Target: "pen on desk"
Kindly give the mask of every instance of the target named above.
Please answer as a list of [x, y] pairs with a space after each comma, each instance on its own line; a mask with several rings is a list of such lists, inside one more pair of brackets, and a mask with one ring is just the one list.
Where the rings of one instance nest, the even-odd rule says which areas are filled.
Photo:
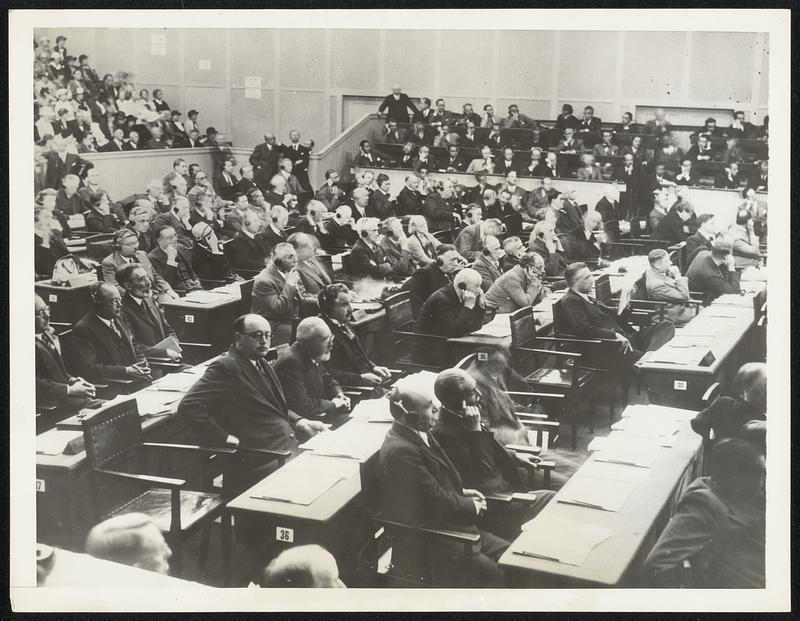
[[512, 553], [523, 556], [556, 562], [560, 562], [558, 558], [548, 556], [534, 553], [525, 551], [521, 551], [513, 550]]

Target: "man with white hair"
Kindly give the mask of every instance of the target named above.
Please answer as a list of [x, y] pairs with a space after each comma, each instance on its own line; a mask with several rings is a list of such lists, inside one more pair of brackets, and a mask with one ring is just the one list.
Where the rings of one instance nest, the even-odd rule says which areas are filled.
[[595, 210], [601, 215], [605, 230], [608, 237], [608, 241], [613, 242], [619, 241], [621, 234], [620, 222], [624, 220], [624, 216], [621, 212], [618, 200], [619, 193], [615, 185], [608, 185], [603, 187], [603, 196], [596, 205]]
[[172, 553], [156, 523], [148, 516], [138, 513], [127, 513], [110, 518], [93, 527], [88, 534], [86, 542], [86, 552], [94, 557], [127, 565], [165, 575], [169, 573], [169, 561]]
[[341, 205], [336, 208], [333, 218], [327, 222], [327, 226], [329, 241], [332, 247], [337, 248], [342, 248], [351, 247], [357, 240], [357, 234], [353, 227], [354, 223], [351, 206]]
[[387, 258], [384, 249], [378, 244], [380, 221], [376, 218], [361, 218], [356, 224], [356, 228], [359, 238], [353, 246], [350, 254], [352, 269], [355, 276], [367, 276], [378, 279], [388, 278], [392, 271], [392, 267]]
[[590, 154], [583, 154], [580, 158], [582, 165], [576, 172], [577, 179], [583, 181], [592, 180], [601, 181], [601, 174], [600, 167], [596, 164], [594, 155]]
[[383, 115], [386, 111], [386, 118], [387, 122], [393, 120], [401, 124], [407, 124], [411, 121], [408, 113], [409, 109], [413, 114], [417, 114], [418, 110], [411, 99], [405, 93], [401, 92], [400, 85], [395, 83], [392, 87], [392, 93], [386, 96], [378, 108], [378, 112]]
[[270, 243], [260, 232], [263, 226], [263, 222], [257, 213], [251, 209], [247, 209], [244, 214], [242, 228], [233, 239], [223, 246], [223, 251], [233, 269], [260, 270], [264, 268], [266, 258], [272, 249]]
[[502, 223], [499, 219], [493, 218], [465, 227], [459, 234], [455, 243], [460, 254], [469, 261], [474, 261], [481, 254], [482, 248], [482, 240], [488, 236], [496, 236], [500, 235], [502, 228]]
[[269, 220], [263, 225], [263, 235], [270, 247], [274, 247], [278, 243], [284, 242], [288, 239], [285, 232], [289, 219], [289, 211], [283, 204], [277, 204], [268, 209]]
[[392, 571], [438, 586], [490, 588], [505, 586], [503, 571], [496, 562], [508, 545], [506, 541], [489, 533], [480, 531], [477, 526], [479, 518], [487, 509], [486, 497], [478, 490], [465, 488], [458, 472], [430, 432], [437, 420], [439, 407], [430, 385], [412, 375], [397, 381], [389, 397], [390, 409], [394, 422], [387, 434], [378, 456], [376, 468], [380, 494], [381, 515], [387, 520], [437, 529], [467, 531], [480, 536], [479, 548], [472, 554], [464, 555], [462, 545], [442, 538], [418, 535], [405, 529], [394, 530], [387, 526], [392, 538]]
[[307, 317], [299, 323], [296, 333], [296, 340], [289, 349], [280, 356], [274, 368], [279, 378], [285, 394], [287, 406], [302, 417], [327, 422], [342, 422], [350, 408], [350, 400], [343, 392], [338, 382], [329, 373], [322, 363], [329, 361], [333, 345], [333, 335], [325, 321], [319, 317]]
[[328, 234], [323, 217], [327, 212], [327, 209], [323, 203], [317, 200], [310, 200], [306, 207], [306, 214], [295, 223], [295, 231], [315, 236], [321, 244], [326, 244]]
[[481, 249], [472, 263], [471, 267], [479, 273], [482, 279], [481, 288], [484, 292], [488, 291], [490, 287], [502, 274], [501, 261], [505, 254], [500, 241], [495, 235], [487, 235], [481, 238]]
[[53, 150], [43, 156], [47, 159], [47, 168], [45, 177], [46, 187], [55, 189], [59, 189], [65, 176], [72, 174], [78, 174], [83, 170], [87, 170], [93, 168], [94, 164], [80, 157], [75, 153], [69, 153], [67, 140], [58, 134], [53, 140]]
[[603, 226], [602, 216], [596, 211], [587, 211], [583, 216], [581, 226], [575, 228], [566, 236], [565, 250], [570, 261], [580, 261], [601, 262], [600, 256], [607, 239]]
[[355, 222], [357, 222], [366, 216], [366, 212], [369, 202], [369, 190], [365, 187], [358, 187], [353, 190], [351, 195], [352, 199], [352, 216]]
[[262, 581], [265, 587], [282, 588], [347, 588], [339, 577], [339, 571], [335, 558], [326, 550], [318, 545], [314, 544], [293, 547], [285, 550], [272, 560], [264, 570]]
[[[485, 311], [485, 301], [482, 288], [482, 278], [479, 272], [471, 268], [464, 268], [458, 272], [452, 282], [436, 291], [424, 302], [416, 321], [416, 333], [452, 337], [464, 336], [482, 327]], [[423, 364], [430, 364], [439, 366], [446, 361], [448, 352], [446, 346], [438, 341], [420, 339], [415, 342], [414, 359]]]
[[315, 255], [319, 245], [317, 238], [310, 234], [295, 231], [287, 240], [295, 249], [298, 260], [296, 268], [300, 275], [300, 279], [303, 286], [303, 298], [311, 297], [315, 305], [318, 293], [327, 285], [333, 281], [328, 271]]
[[666, 303], [664, 310], [664, 316], [679, 328], [695, 316], [695, 307], [687, 305], [690, 299], [687, 278], [681, 276], [679, 268], [672, 263], [668, 252], [660, 247], [651, 251], [648, 256], [650, 267], [645, 273], [645, 284], [647, 299]]
[[257, 313], [268, 319], [272, 329], [274, 344], [279, 345], [290, 341], [293, 320], [297, 316], [301, 298], [299, 290], [300, 276], [296, 269], [297, 257], [294, 247], [288, 243], [279, 243], [273, 248], [272, 259], [266, 267], [255, 277], [252, 295], [252, 312]]

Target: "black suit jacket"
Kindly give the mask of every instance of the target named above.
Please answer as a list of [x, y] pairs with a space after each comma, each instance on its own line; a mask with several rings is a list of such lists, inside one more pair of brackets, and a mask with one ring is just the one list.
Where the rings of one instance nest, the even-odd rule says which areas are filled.
[[373, 150], [369, 155], [360, 152], [354, 159], [354, 166], [367, 168], [376, 167], [383, 167], [385, 163], [382, 157]]
[[68, 152], [63, 162], [57, 152], [51, 152], [44, 155], [47, 160], [47, 167], [45, 179], [48, 188], [52, 188], [58, 190], [61, 188], [63, 178], [68, 174], [76, 174], [80, 177], [83, 178], [88, 170], [94, 167], [93, 163], [82, 158], [78, 155]]
[[222, 173], [223, 172], [218, 172], [213, 177], [213, 186], [218, 195], [224, 200], [233, 200], [233, 195], [236, 191], [237, 185], [239, 181], [235, 175], [231, 174], [230, 177], [231, 181], [229, 184]]
[[566, 252], [570, 261], [597, 261], [601, 253], [601, 249], [596, 245], [594, 236], [588, 239], [585, 237], [583, 224], [569, 232], [567, 236], [564, 244]]
[[554, 313], [557, 317], [558, 329], [559, 333], [570, 334], [578, 338], [587, 339], [615, 339], [618, 332], [629, 338], [633, 332], [629, 325], [617, 316], [615, 309], [607, 307], [596, 301], [591, 303], [570, 289], [554, 306]]
[[390, 200], [389, 196], [379, 190], [375, 190], [370, 196], [366, 211], [368, 217], [374, 217], [383, 220], [395, 215], [395, 202]]
[[[185, 289], [186, 281], [182, 280], [180, 271], [177, 266], [168, 265], [166, 252], [159, 247], [155, 247], [148, 255], [154, 270], [160, 274], [164, 279], [174, 289]], [[178, 245], [178, 255], [175, 259], [181, 261], [187, 266], [190, 277], [199, 280], [192, 267], [192, 260], [191, 251]]]
[[361, 373], [373, 373], [376, 365], [370, 358], [352, 327], [349, 333], [337, 322], [323, 314], [319, 315], [329, 327], [334, 337], [333, 347], [330, 359], [326, 364], [329, 373], [341, 384], [353, 386], [363, 384]]
[[272, 247], [262, 234], [256, 234], [252, 239], [247, 235], [240, 231], [234, 238], [223, 246], [223, 251], [233, 269], [237, 269], [260, 270], [264, 268], [266, 258], [269, 254]]
[[192, 267], [199, 278], [205, 280], [230, 281], [234, 279], [230, 264], [224, 253], [224, 245], [222, 254], [213, 254], [210, 249], [198, 242], [193, 247], [191, 251]]
[[132, 149], [128, 146], [128, 142], [123, 141], [121, 145], [116, 143], [116, 141], [112, 139], [100, 148], [99, 151], [104, 152], [118, 152], [130, 150]]
[[699, 251], [704, 250], [711, 250], [713, 241], [706, 239], [701, 233], [697, 232], [686, 238], [684, 246], [682, 250], [683, 256], [685, 260], [684, 268], [684, 272], [687, 271], [693, 260]]
[[328, 234], [328, 240], [331, 246], [339, 248], [352, 246], [357, 241], [357, 234], [353, 229], [351, 225], [343, 226], [334, 219], [330, 219], [327, 224]]
[[652, 234], [653, 239], [670, 241], [673, 245], [687, 239], [687, 234], [683, 229], [687, 224], [680, 219], [677, 212], [673, 207], [668, 212], [655, 228]]
[[278, 146], [274, 144], [271, 148], [265, 143], [258, 144], [249, 158], [249, 163], [254, 167], [254, 177], [261, 186], [263, 190], [267, 188], [271, 177], [278, 171], [278, 161], [279, 157]]
[[133, 334], [135, 342], [141, 353], [148, 357], [167, 357], [167, 350], [152, 347], [170, 335], [175, 336], [175, 331], [168, 322], [163, 312], [152, 298], [145, 298], [140, 305], [127, 293], [122, 300], [125, 319]]
[[432, 447], [427, 446], [414, 430], [395, 422], [387, 434], [378, 456], [377, 475], [380, 482], [381, 494], [380, 504], [382, 517], [397, 522], [423, 525], [434, 528], [478, 532], [475, 524], [477, 516], [473, 500], [463, 495], [464, 485], [456, 468], [435, 440], [431, 441]]
[[90, 381], [96, 381], [102, 378], [111, 378], [126, 379], [125, 368], [143, 360], [143, 354], [137, 352], [132, 333], [123, 319], [116, 322], [122, 335], [122, 343], [118, 349], [112, 330], [93, 312], [90, 312], [79, 321], [73, 329], [71, 342], [75, 368], [78, 374]]
[[533, 177], [548, 177], [552, 178], [556, 177], [556, 172], [548, 166], [545, 162], [542, 162], [533, 168]]
[[518, 163], [514, 160], [508, 162], [504, 159], [498, 158], [495, 162], [494, 174], [507, 174], [512, 171], [518, 171], [519, 169]]
[[422, 196], [418, 193], [409, 189], [408, 187], [403, 187], [397, 195], [397, 212], [399, 216], [421, 215], [422, 213], [423, 203]]
[[387, 111], [387, 120], [394, 120], [401, 124], [405, 124], [409, 123], [409, 109], [415, 116], [418, 110], [409, 97], [404, 93], [400, 93], [396, 101], [393, 94], [387, 95], [379, 107], [379, 112]]
[[[448, 284], [435, 292], [425, 301], [416, 320], [416, 333], [452, 337], [461, 337], [479, 329], [483, 324], [485, 309], [476, 304], [472, 309], [466, 308], [459, 299], [453, 284]], [[421, 339], [414, 343], [414, 358], [425, 364], [441, 364], [447, 357], [446, 347], [441, 343]]]
[[67, 371], [65, 364], [61, 355], [56, 351], [52, 350], [35, 338], [36, 389], [36, 396], [37, 404], [58, 404], [67, 398], [68, 386], [70, 375]]
[[450, 229], [453, 223], [452, 211], [446, 200], [438, 192], [434, 192], [424, 198], [423, 214], [428, 222], [429, 231], [433, 232]]
[[478, 490], [484, 493], [501, 493], [515, 491], [522, 491], [522, 483], [513, 458], [509, 453], [495, 438], [491, 430], [484, 428], [478, 431], [468, 430], [465, 418], [459, 417], [458, 413], [443, 407], [440, 412], [439, 417], [431, 432], [455, 467], [461, 477], [464, 487]]
[[276, 362], [275, 370], [283, 388], [288, 407], [302, 417], [319, 419], [333, 417], [338, 410], [332, 399], [342, 392], [337, 381], [332, 377], [324, 366], [313, 361], [302, 350], [296, 341]]
[[602, 197], [596, 205], [596, 211], [601, 214], [606, 232], [611, 242], [619, 241], [621, 235], [619, 225], [619, 220], [623, 218], [617, 202], [612, 203], [606, 197]]
[[202, 442], [214, 446], [223, 446], [229, 434], [239, 438], [241, 446], [271, 450], [296, 450], [295, 426], [300, 417], [288, 408], [280, 382], [271, 365], [264, 363], [262, 373], [246, 358], [232, 347], [228, 352], [210, 365], [204, 374], [188, 391], [179, 404], [178, 415], [185, 418], [200, 437]]
[[589, 121], [584, 120], [586, 119], [581, 119], [578, 124], [577, 129], [578, 132], [586, 131], [593, 132], [600, 132], [601, 128], [601, 119], [596, 117], [592, 117]]
[[358, 276], [370, 276], [374, 278], [381, 279], [387, 277], [391, 271], [391, 267], [382, 247], [377, 244], [371, 249], [361, 238], [353, 246], [350, 256], [353, 273]]
[[429, 297], [436, 291], [451, 282], [447, 275], [434, 262], [414, 272], [410, 278], [402, 285], [401, 290], [411, 292], [411, 298], [412, 312], [416, 318], [422, 306]]
[[582, 212], [579, 205], [565, 199], [563, 202], [563, 208], [560, 212], [556, 226], [556, 232], [567, 234], [574, 229], [582, 226]]

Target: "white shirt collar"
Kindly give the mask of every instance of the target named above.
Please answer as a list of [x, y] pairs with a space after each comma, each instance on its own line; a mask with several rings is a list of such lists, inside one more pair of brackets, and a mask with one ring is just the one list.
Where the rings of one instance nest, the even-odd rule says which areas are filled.
[[110, 329], [115, 330], [115, 329], [113, 325], [112, 320], [107, 319], [98, 315], [97, 314], [98, 319], [110, 328]]
[[253, 239], [254, 239], [255, 234], [252, 233], [245, 228], [243, 227], [241, 230], [248, 238]]

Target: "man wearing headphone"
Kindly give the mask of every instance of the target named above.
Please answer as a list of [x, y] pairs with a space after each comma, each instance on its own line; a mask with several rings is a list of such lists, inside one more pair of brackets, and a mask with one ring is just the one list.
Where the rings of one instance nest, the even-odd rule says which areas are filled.
[[466, 227], [459, 234], [455, 242], [455, 244], [460, 254], [469, 261], [473, 261], [480, 256], [482, 249], [482, 240], [490, 236], [498, 236], [501, 232], [502, 224], [499, 219], [491, 218]]
[[297, 316], [301, 298], [300, 289], [301, 285], [300, 276], [295, 267], [297, 263], [296, 251], [292, 245], [284, 242], [276, 245], [273, 250], [273, 258], [262, 271], [255, 277], [252, 295], [252, 311], [268, 319], [271, 325], [273, 345], [279, 345], [290, 341], [293, 320]]
[[329, 242], [333, 248], [343, 248], [350, 247], [357, 241], [358, 236], [353, 228], [354, 222], [351, 206], [341, 205], [336, 208], [333, 218], [328, 220], [327, 227], [329, 238]]
[[477, 524], [480, 515], [487, 511], [486, 499], [479, 490], [465, 488], [460, 475], [447, 455], [430, 432], [438, 417], [438, 405], [429, 385], [424, 385], [418, 377], [410, 376], [397, 381], [389, 396], [390, 409], [394, 422], [385, 439], [377, 459], [377, 474], [380, 490], [381, 516], [388, 520], [438, 529], [456, 530], [480, 534], [480, 542], [469, 555], [464, 556], [463, 545], [436, 537], [425, 537], [403, 530], [392, 532], [392, 571], [440, 586], [491, 588], [504, 586], [504, 573], [496, 561], [508, 546], [507, 541], [478, 529]]
[[190, 206], [189, 199], [185, 196], [177, 196], [170, 211], [157, 216], [154, 225], [156, 229], [165, 226], [173, 228], [176, 234], [178, 242], [185, 248], [190, 249], [194, 243], [194, 239], [191, 233], [192, 224], [190, 220]]
[[233, 269], [254, 270], [262, 270], [272, 249], [268, 241], [260, 231], [263, 227], [263, 222], [257, 212], [248, 208], [244, 213], [242, 224], [242, 228], [235, 237], [223, 246], [223, 251]]
[[[457, 273], [452, 283], [443, 287], [432, 294], [423, 305], [416, 320], [416, 333], [427, 334], [453, 338], [464, 336], [482, 327], [485, 313], [485, 299], [481, 288], [482, 280], [481, 276], [475, 269], [465, 268]], [[414, 344], [413, 358], [420, 363], [440, 366], [445, 362], [448, 354], [447, 346], [439, 340], [418, 339]]]
[[450, 283], [456, 272], [467, 264], [458, 252], [455, 246], [451, 244], [441, 244], [435, 249], [436, 259], [432, 263], [416, 271], [401, 287], [401, 291], [407, 291], [411, 293], [412, 311], [415, 317], [424, 303], [434, 292]]
[[207, 222], [198, 222], [193, 226], [192, 231], [193, 236], [196, 240], [191, 252], [192, 266], [199, 279], [231, 282], [242, 279], [234, 274], [227, 259], [223, 253], [222, 247], [215, 231]]
[[367, 276], [378, 279], [384, 279], [390, 276], [392, 268], [383, 249], [378, 243], [380, 221], [376, 218], [367, 217], [359, 220], [356, 225], [359, 236], [351, 251], [351, 263], [354, 276]]
[[383, 236], [380, 242], [380, 246], [383, 250], [387, 260], [390, 264], [392, 269], [389, 275], [389, 277], [395, 280], [401, 280], [409, 276], [413, 270], [413, 265], [409, 247], [409, 241], [403, 230], [402, 221], [398, 218], [393, 216], [388, 218], [381, 223], [381, 231]]
[[482, 279], [481, 288], [484, 292], [488, 291], [491, 285], [502, 275], [501, 262], [505, 254], [499, 239], [492, 235], [484, 237], [481, 241], [481, 251], [470, 266], [480, 274]]
[[132, 263], [137, 263], [143, 267], [150, 281], [154, 286], [154, 293], [159, 304], [179, 297], [166, 280], [155, 271], [146, 253], [139, 249], [139, 240], [136, 231], [126, 228], [116, 232], [112, 242], [112, 252], [104, 258], [101, 264], [102, 268], [103, 280], [111, 284], [117, 284], [116, 271], [123, 266]]
[[510, 270], [504, 273], [493, 282], [486, 293], [486, 302], [488, 307], [495, 308], [501, 313], [510, 313], [528, 306], [533, 306], [543, 300], [550, 293], [550, 289], [543, 283], [544, 271], [544, 262], [541, 256], [535, 253], [528, 253], [521, 258], [519, 263]]

